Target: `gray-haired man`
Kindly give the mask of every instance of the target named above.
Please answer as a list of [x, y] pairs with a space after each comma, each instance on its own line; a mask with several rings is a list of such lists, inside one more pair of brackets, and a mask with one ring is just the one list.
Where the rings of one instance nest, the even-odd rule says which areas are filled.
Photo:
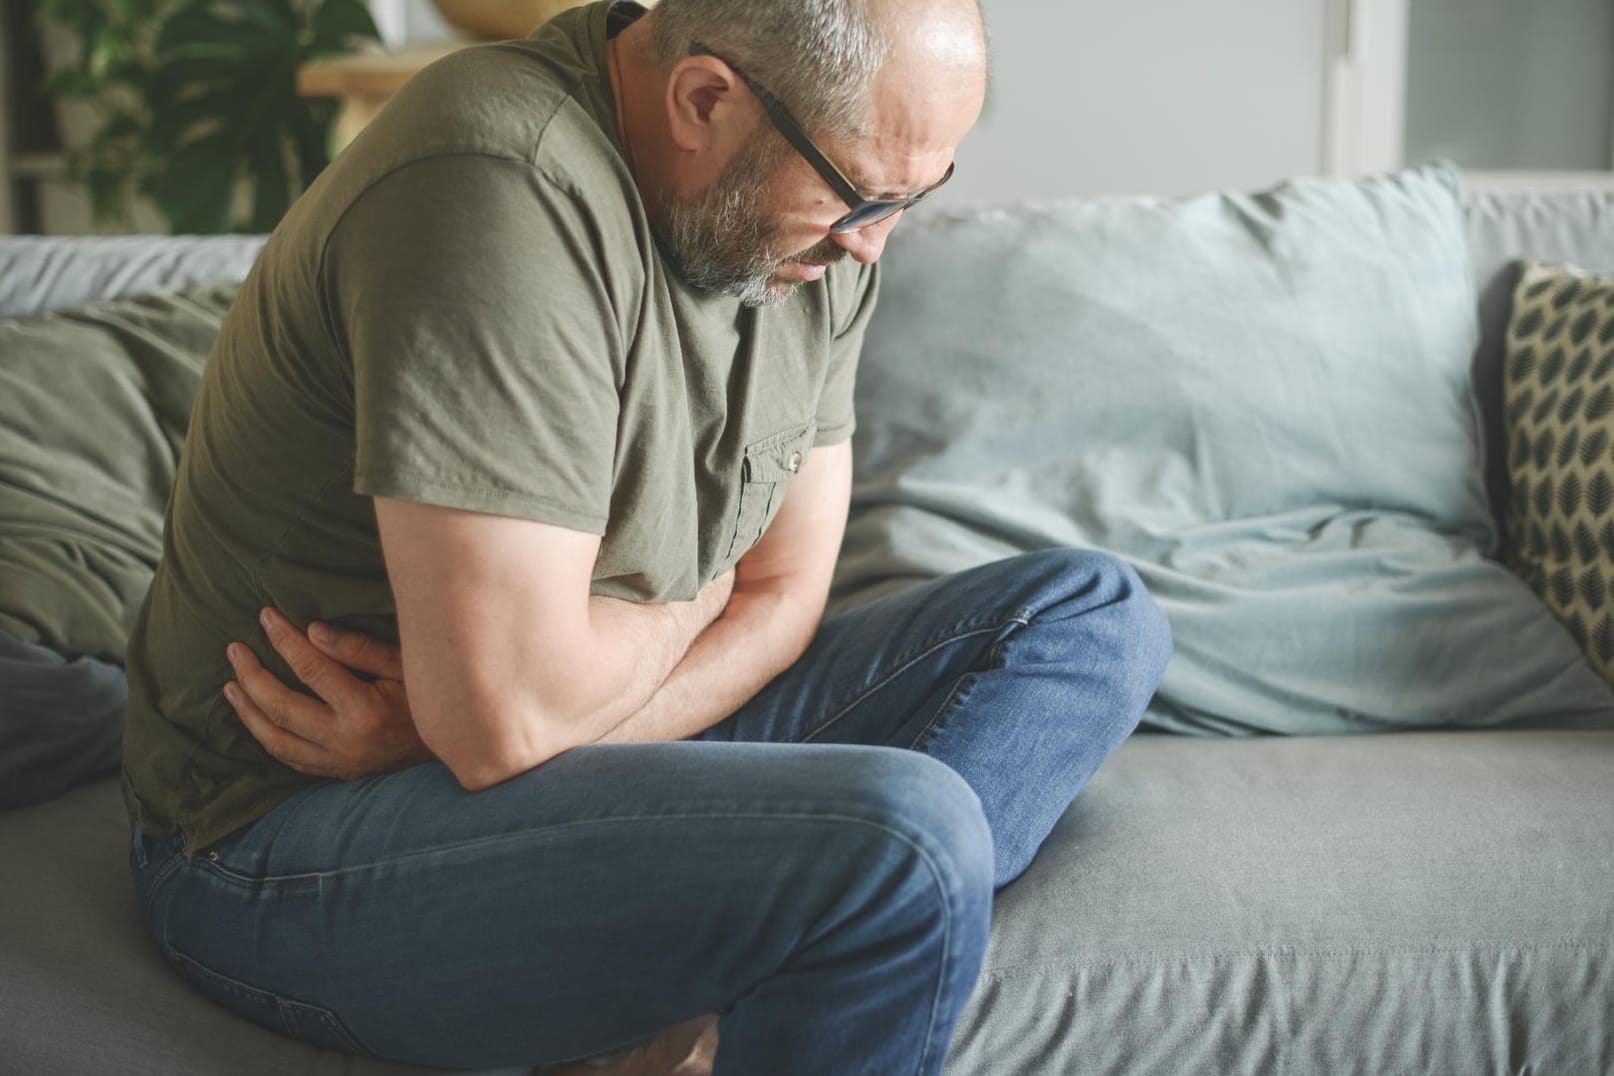
[[914, 588], [819, 624], [848, 506], [853, 369], [876, 291], [874, 264], [901, 212], [944, 181], [985, 92], [985, 44], [977, 0], [665, 0], [654, 13], [601, 3], [563, 16], [528, 40], [465, 50], [421, 73], [300, 200], [271, 239], [228, 319], [204, 380], [169, 515], [164, 556], [130, 647], [131, 706], [125, 768], [136, 882], [158, 941], [196, 988], [265, 1025], [326, 1046], [446, 1067], [553, 1064], [615, 1053], [618, 1072], [699, 1071], [756, 1076], [936, 1073], [981, 962], [993, 891], [1019, 875], [1071, 798], [1136, 721], [1164, 666], [1169, 636], [1137, 577], [1111, 557], [1060, 551], [1021, 557]]

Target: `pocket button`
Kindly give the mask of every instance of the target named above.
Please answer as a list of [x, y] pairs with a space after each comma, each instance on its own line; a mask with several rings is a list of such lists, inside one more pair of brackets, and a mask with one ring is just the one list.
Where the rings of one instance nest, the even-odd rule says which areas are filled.
[[799, 451], [795, 451], [790, 457], [787, 465], [789, 470], [793, 473], [798, 472], [803, 462], [803, 454]]

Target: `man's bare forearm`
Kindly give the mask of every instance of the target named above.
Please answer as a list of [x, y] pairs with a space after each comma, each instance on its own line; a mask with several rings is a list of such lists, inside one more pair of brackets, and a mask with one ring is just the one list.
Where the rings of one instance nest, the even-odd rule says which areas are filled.
[[748, 702], [764, 686], [801, 656], [815, 633], [823, 607], [809, 608], [800, 599], [778, 591], [744, 592], [737, 589], [723, 614], [703, 631], [662, 684], [643, 705], [596, 742], [653, 742], [683, 739], [711, 727]]
[[732, 576], [705, 587], [695, 601], [653, 604], [598, 597], [590, 598], [590, 612], [602, 666], [610, 667], [615, 688], [607, 705], [588, 717], [587, 743], [645, 706], [686, 658], [699, 639], [725, 611], [732, 587]]
[[464, 787], [474, 792], [526, 771], [575, 746], [594, 742], [644, 705], [687, 654], [694, 641], [727, 604], [733, 576], [709, 583], [693, 601], [651, 604], [601, 597], [588, 598], [588, 626], [571, 640], [564, 656], [557, 650], [532, 656], [490, 691], [465, 694], [459, 722], [449, 728], [461, 738], [458, 744], [434, 738], [416, 721], [423, 743], [449, 766]]

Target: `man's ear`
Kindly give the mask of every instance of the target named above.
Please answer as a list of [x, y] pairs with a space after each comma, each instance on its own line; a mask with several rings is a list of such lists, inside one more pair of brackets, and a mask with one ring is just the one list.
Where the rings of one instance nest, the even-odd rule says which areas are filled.
[[670, 135], [677, 148], [694, 153], [716, 149], [725, 155], [741, 143], [756, 120], [747, 108], [749, 96], [743, 84], [726, 64], [711, 55], [685, 57], [673, 68], [667, 81], [666, 102]]

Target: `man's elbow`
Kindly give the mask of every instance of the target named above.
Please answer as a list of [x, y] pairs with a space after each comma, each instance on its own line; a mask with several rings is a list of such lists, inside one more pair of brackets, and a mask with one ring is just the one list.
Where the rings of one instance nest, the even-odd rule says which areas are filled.
[[500, 721], [467, 720], [463, 711], [452, 725], [416, 717], [421, 737], [467, 792], [479, 792], [538, 767], [576, 744], [557, 734], [553, 722], [540, 715], [521, 715], [527, 720], [511, 721], [507, 710]]

